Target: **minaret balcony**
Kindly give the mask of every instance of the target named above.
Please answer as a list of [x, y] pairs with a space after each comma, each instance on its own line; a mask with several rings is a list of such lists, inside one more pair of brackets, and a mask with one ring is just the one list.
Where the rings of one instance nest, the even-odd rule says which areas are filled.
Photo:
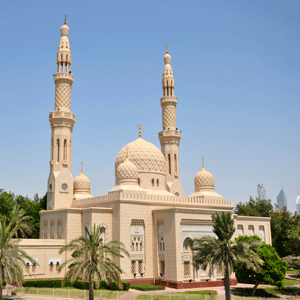
[[54, 111], [49, 113], [49, 120], [51, 124], [51, 126], [65, 126], [74, 128], [73, 127], [73, 126], [76, 120], [76, 116], [71, 112], [63, 111]]
[[58, 73], [54, 74], [54, 80], [55, 82], [59, 80], [69, 80], [73, 82], [73, 74], [65, 72], [56, 72]]
[[164, 96], [160, 98], [160, 101], [161, 105], [166, 105], [167, 103], [174, 104], [176, 105], [177, 103], [177, 97], [173, 96]]
[[180, 139], [181, 137], [181, 131], [177, 130], [164, 130], [158, 133], [159, 138], [166, 137], [176, 137]]

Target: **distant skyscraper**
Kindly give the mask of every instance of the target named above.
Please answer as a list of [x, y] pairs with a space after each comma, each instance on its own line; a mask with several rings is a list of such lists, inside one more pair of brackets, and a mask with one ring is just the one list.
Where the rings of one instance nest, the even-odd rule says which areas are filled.
[[257, 188], [258, 190], [258, 198], [261, 200], [265, 200], [267, 199], [266, 194], [266, 190], [263, 185], [264, 184], [260, 183]]
[[297, 191], [296, 206], [296, 210], [298, 215], [300, 215], [300, 196], [298, 192], [298, 189]]
[[285, 207], [287, 208], [287, 198], [283, 189], [284, 188], [282, 188], [276, 199], [277, 199], [277, 204], [279, 209], [282, 210], [284, 206]]

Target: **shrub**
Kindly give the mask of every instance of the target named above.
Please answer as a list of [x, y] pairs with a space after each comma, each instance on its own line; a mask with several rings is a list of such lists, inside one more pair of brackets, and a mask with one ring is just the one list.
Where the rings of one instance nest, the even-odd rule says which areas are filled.
[[[23, 284], [24, 287], [37, 287], [41, 288], [42, 287], [57, 288], [62, 287], [62, 279], [42, 279], [38, 280], [25, 280]], [[71, 284], [69, 282], [64, 285], [66, 286], [71, 286]]]
[[2, 281], [2, 286], [5, 287], [7, 283], [7, 281], [8, 280], [4, 279]]
[[[63, 286], [66, 287], [73, 287], [79, 289], [83, 289], [88, 290], [89, 288], [89, 281], [85, 281], [79, 280], [75, 281], [72, 285], [70, 281], [65, 281], [62, 279], [43, 279], [39, 280], [25, 280], [23, 284], [24, 287], [35, 287], [44, 288], [42, 287], [51, 288], [59, 288]], [[115, 282], [112, 282], [110, 286], [107, 286], [105, 281], [104, 280], [100, 280], [100, 282], [99, 289], [103, 289], [118, 290], [117, 286]], [[123, 290], [128, 291], [131, 283], [123, 281], [122, 283], [123, 285]], [[96, 285], [94, 281], [94, 288], [96, 288]]]
[[144, 284], [145, 285], [132, 285], [131, 288], [134, 289], [144, 291], [163, 290], [165, 290], [165, 287], [163, 286], [152, 285], [148, 285]]

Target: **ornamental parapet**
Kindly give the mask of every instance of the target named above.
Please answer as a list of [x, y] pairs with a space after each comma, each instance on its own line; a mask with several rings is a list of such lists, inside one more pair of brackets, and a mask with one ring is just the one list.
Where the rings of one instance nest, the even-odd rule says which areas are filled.
[[185, 206], [197, 207], [206, 206], [225, 206], [229, 208], [234, 206], [232, 200], [227, 200], [211, 198], [207, 199], [202, 196], [200, 197], [183, 197], [162, 195], [150, 194], [146, 194], [135, 192], [129, 193], [117, 192], [113, 192], [106, 195], [99, 196], [83, 199], [74, 200], [72, 206], [74, 208], [79, 208], [95, 206], [99, 205], [103, 203], [118, 201], [139, 201], [150, 204], [153, 203], [156, 205], [159, 204], [170, 205], [174, 204], [179, 205], [181, 204]]
[[55, 84], [56, 82], [61, 80], [65, 80], [73, 82], [73, 74], [64, 72], [56, 72], [58, 73], [54, 74], [54, 80]]
[[59, 111], [53, 111], [49, 113], [49, 120], [51, 123], [54, 122], [62, 120], [68, 120], [72, 123], [74, 124], [76, 120], [76, 118], [75, 114], [71, 112]]
[[177, 97], [173, 96], [164, 96], [160, 98], [160, 100], [161, 106], [168, 105], [173, 105], [175, 104], [176, 106], [177, 102]]
[[164, 131], [160, 131], [158, 134], [159, 138], [164, 137], [169, 137], [167, 136], [173, 137], [174, 137], [174, 136], [179, 138], [180, 140], [181, 136], [181, 131], [177, 130], [162, 130]]

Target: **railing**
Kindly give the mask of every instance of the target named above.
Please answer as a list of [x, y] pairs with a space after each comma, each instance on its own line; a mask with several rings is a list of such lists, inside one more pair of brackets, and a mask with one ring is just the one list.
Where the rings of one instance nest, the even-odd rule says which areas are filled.
[[[154, 291], [149, 291], [145, 292], [137, 290], [130, 289], [130, 291], [97, 290], [94, 290], [94, 295], [95, 299], [110, 299], [133, 300], [137, 299], [140, 300], [225, 300], [225, 294], [224, 287], [213, 287], [209, 288], [202, 288], [197, 291], [193, 290], [188, 292], [183, 291], [179, 289]], [[23, 287], [19, 288], [11, 287], [7, 287], [3, 289], [3, 296], [16, 296], [17, 298], [26, 296], [26, 298], [36, 298], [42, 296], [47, 296], [52, 298], [57, 297], [83, 299], [89, 299], [89, 290], [84, 290], [72, 288], [35, 288], [31, 287], [29, 288]], [[264, 299], [273, 300], [278, 299], [278, 297], [271, 298], [257, 297], [248, 297], [235, 295], [234, 297], [232, 294], [232, 299], [239, 300], [260, 300]], [[298, 299], [298, 296], [282, 296], [281, 299]]]
[[73, 201], [72, 207], [77, 208], [86, 207], [90, 207], [102, 203], [119, 200], [136, 200], [144, 202], [169, 203], [176, 204], [176, 203], [181, 204], [187, 204], [194, 207], [199, 206], [200, 207], [204, 205], [215, 206], [232, 206], [232, 200], [226, 200], [210, 198], [205, 200], [204, 197], [184, 197], [161, 195], [146, 194], [131, 192], [133, 193], [114, 192], [106, 195], [99, 196], [82, 199], [76, 200]]

